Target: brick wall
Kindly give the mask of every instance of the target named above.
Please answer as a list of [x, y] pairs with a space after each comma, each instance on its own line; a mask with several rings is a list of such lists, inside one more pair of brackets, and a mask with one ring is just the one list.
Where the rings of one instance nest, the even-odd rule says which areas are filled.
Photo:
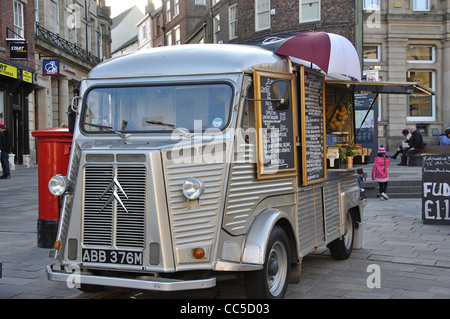
[[[321, 20], [313, 23], [299, 23], [299, 0], [271, 0], [270, 8], [275, 10], [275, 14], [271, 16], [271, 25], [270, 29], [259, 31], [255, 31], [255, 1], [235, 0], [228, 1], [219, 1], [223, 4], [219, 8], [213, 7], [213, 15], [220, 14], [221, 24], [221, 31], [224, 42], [243, 43], [272, 35], [284, 33], [294, 33], [312, 31], [324, 31], [339, 34], [348, 38], [351, 42], [355, 43], [355, 2], [348, 0], [321, 0]], [[238, 3], [238, 24], [237, 29], [238, 37], [230, 42], [228, 39], [228, 7], [234, 3]]]
[[14, 35], [11, 31], [7, 31], [7, 27], [14, 30], [13, 0], [0, 0], [0, 47], [5, 49], [0, 50], [0, 59], [8, 63], [9, 64], [31, 70], [35, 70], [34, 55], [34, 48], [35, 40], [34, 42], [35, 26], [34, 2], [38, 0], [29, 0], [23, 3], [24, 29], [24, 36], [28, 45], [28, 61], [24, 61], [10, 60], [10, 50], [9, 45], [6, 40], [7, 36], [13, 39]]

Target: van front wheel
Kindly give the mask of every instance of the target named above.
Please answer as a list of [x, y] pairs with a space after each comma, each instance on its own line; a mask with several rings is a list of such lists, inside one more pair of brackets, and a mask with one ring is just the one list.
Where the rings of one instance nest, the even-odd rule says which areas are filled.
[[247, 272], [245, 274], [244, 281], [247, 298], [254, 299], [283, 299], [287, 289], [290, 269], [289, 242], [285, 232], [280, 226], [275, 226], [272, 231], [269, 238], [266, 251], [265, 262], [262, 269], [257, 271]]

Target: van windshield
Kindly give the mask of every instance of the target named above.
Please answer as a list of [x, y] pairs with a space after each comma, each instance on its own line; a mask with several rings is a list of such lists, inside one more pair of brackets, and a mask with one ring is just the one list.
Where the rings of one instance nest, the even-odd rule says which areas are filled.
[[233, 91], [229, 84], [221, 83], [209, 83], [207, 84], [194, 84], [132, 87], [99, 87], [91, 89], [87, 95], [81, 123], [82, 130], [89, 132], [164, 132], [182, 128], [191, 131], [205, 130], [209, 128], [214, 128], [222, 130], [227, 126], [229, 120]]

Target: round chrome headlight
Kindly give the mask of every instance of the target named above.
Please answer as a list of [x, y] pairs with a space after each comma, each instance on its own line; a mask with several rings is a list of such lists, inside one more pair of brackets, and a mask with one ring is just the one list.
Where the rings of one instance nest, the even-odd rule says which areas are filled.
[[183, 194], [187, 199], [192, 200], [199, 198], [199, 197], [204, 191], [204, 184], [201, 180], [192, 177], [188, 179], [183, 183], [182, 190]]
[[57, 174], [50, 179], [48, 185], [49, 190], [52, 194], [56, 196], [60, 196], [63, 195], [69, 191], [69, 181], [68, 181], [67, 177]]

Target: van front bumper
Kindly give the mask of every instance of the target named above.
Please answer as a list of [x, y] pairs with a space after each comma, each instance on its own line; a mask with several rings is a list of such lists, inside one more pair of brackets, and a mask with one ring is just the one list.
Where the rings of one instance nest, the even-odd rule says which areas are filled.
[[172, 291], [189, 290], [204, 289], [214, 287], [216, 284], [216, 278], [214, 277], [198, 280], [182, 280], [149, 276], [143, 276], [135, 279], [129, 278], [111, 277], [88, 274], [81, 274], [76, 272], [69, 273], [63, 270], [58, 270], [54, 269], [56, 265], [48, 265], [46, 270], [48, 279], [52, 281], [65, 281], [68, 285], [68, 287], [78, 287], [77, 285], [97, 285], [141, 290], [164, 291]]

